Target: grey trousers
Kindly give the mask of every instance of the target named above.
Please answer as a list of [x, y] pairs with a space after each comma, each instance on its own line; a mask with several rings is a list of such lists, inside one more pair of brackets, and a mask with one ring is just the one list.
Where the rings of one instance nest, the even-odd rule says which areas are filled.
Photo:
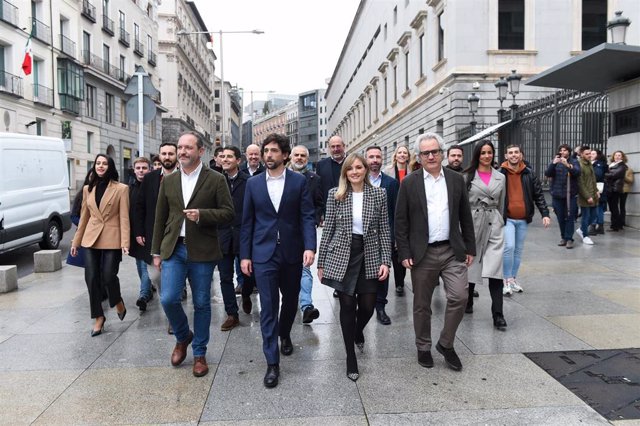
[[419, 351], [430, 351], [432, 346], [431, 329], [431, 317], [432, 313], [431, 306], [433, 291], [437, 285], [439, 277], [442, 277], [447, 300], [443, 330], [441, 332], [439, 342], [444, 348], [453, 348], [456, 331], [463, 317], [468, 297], [468, 282], [467, 267], [463, 262], [456, 260], [452, 248], [447, 244], [441, 246], [429, 247], [427, 253], [419, 264], [412, 266], [411, 275], [414, 295], [413, 306], [413, 316], [416, 339], [416, 346]]

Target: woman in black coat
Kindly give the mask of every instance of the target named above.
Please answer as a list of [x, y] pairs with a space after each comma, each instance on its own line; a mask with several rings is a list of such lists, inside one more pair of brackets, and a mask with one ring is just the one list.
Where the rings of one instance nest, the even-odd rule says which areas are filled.
[[610, 230], [616, 232], [623, 229], [624, 221], [621, 211], [625, 175], [627, 170], [627, 158], [624, 152], [617, 150], [611, 156], [611, 162], [609, 165], [609, 171], [605, 175], [605, 180], [608, 191], [607, 195], [609, 206], [611, 213], [611, 225]]

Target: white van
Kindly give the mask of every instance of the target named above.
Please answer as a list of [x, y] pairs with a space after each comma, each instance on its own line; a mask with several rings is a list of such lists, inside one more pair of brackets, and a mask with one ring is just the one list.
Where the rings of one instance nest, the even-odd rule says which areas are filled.
[[71, 228], [70, 213], [69, 180], [67, 160], [64, 144], [62, 139], [21, 134], [0, 133], [0, 253], [37, 243], [44, 249], [57, 249], [64, 233]]

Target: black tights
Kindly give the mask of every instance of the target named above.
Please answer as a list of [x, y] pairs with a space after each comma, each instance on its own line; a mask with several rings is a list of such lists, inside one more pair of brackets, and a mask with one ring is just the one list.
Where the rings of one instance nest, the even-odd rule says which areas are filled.
[[[498, 314], [502, 315], [503, 307], [503, 288], [504, 284], [502, 279], [489, 278], [489, 289], [492, 301], [491, 310], [494, 317], [497, 313]], [[475, 283], [469, 283], [469, 294], [468, 305], [473, 306], [473, 294], [475, 287]]]
[[347, 373], [357, 373], [358, 369], [354, 346], [355, 342], [364, 343], [363, 329], [369, 321], [373, 314], [375, 306], [377, 294], [375, 293], [359, 294], [355, 297], [339, 291], [340, 311], [340, 321], [347, 357]]

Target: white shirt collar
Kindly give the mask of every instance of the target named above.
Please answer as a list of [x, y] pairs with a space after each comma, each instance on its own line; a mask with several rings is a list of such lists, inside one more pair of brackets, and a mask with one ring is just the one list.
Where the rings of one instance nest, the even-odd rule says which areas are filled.
[[[429, 178], [434, 179], [438, 179], [436, 178], [434, 178], [427, 170], [423, 168], [423, 177], [425, 180]], [[443, 167], [441, 167], [438, 178], [441, 177], [444, 177], [444, 174]]]
[[191, 177], [195, 175], [199, 175], [200, 172], [202, 168], [203, 163], [200, 160], [199, 164], [194, 171], [188, 174], [181, 168], [180, 169], [181, 175], [187, 177]]
[[268, 170], [265, 172], [266, 178], [267, 181], [272, 180], [274, 180], [285, 179], [286, 169], [285, 167], [281, 175], [277, 176], [271, 176]]

